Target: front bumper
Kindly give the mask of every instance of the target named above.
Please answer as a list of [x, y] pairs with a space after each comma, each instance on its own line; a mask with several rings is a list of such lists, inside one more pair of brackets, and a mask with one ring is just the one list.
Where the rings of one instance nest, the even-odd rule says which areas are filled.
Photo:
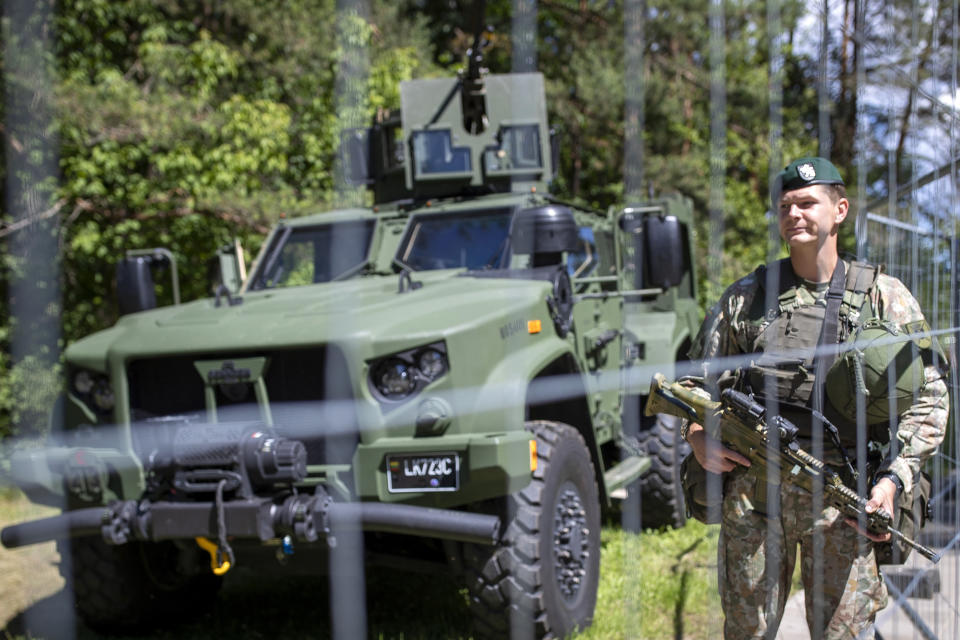
[[100, 535], [109, 544], [117, 545], [135, 541], [155, 541], [202, 538], [225, 539], [232, 538], [268, 540], [287, 537], [300, 542], [326, 541], [331, 547], [336, 546], [336, 536], [353, 531], [379, 531], [441, 538], [488, 545], [496, 544], [499, 539], [501, 523], [498, 517], [492, 515], [396, 504], [335, 502], [321, 489], [312, 495], [290, 494], [277, 498], [257, 498], [223, 501], [179, 502], [142, 500], [138, 501], [116, 501], [104, 507], [95, 507], [66, 512], [57, 516], [6, 527], [0, 533], [0, 541], [5, 547], [12, 548], [63, 538]]
[[[506, 433], [458, 435], [449, 434], [439, 438], [381, 438], [372, 443], [357, 446], [351, 463], [355, 496], [359, 501], [404, 502], [446, 507], [466, 504], [510, 494], [525, 487], [531, 479], [530, 433], [519, 430]], [[105, 504], [113, 500], [123, 500], [141, 496], [145, 488], [145, 478], [148, 472], [135, 454], [115, 449], [98, 447], [50, 447], [19, 451], [12, 457], [11, 479], [35, 502], [52, 506]], [[428, 455], [441, 452], [454, 453], [460, 461], [458, 491], [391, 492], [387, 463], [389, 456], [421, 454]], [[338, 468], [336, 474], [322, 464], [311, 468], [311, 474], [320, 477], [335, 477], [345, 468]]]
[[[250, 441], [246, 425], [194, 425], [178, 430], [172, 451], [142, 464], [137, 455], [111, 448], [57, 447], [17, 452], [11, 466], [13, 479], [34, 501], [70, 509], [59, 516], [9, 527], [3, 531], [3, 545], [17, 546], [72, 536], [101, 535], [110, 544], [122, 544], [132, 540], [154, 541], [219, 536], [267, 540], [289, 536], [297, 541], [335, 540], [337, 530], [383, 531], [487, 544], [496, 543], [500, 525], [498, 517], [452, 509], [511, 493], [526, 487], [531, 478], [533, 451], [530, 434], [524, 431], [429, 438], [382, 438], [371, 444], [358, 446], [353, 458], [354, 491], [344, 492], [344, 484], [325, 484], [343, 470], [320, 465], [304, 467], [303, 474], [264, 484], [250, 483], [250, 462], [241, 443]], [[388, 481], [387, 460], [413, 456], [427, 459], [443, 451], [458, 459], [456, 488], [399, 490]], [[239, 479], [227, 495], [212, 496], [211, 487], [195, 482], [196, 474], [208, 474]], [[158, 479], [174, 472], [187, 474], [186, 480], [174, 474], [171, 482], [180, 491], [157, 493]], [[162, 458], [166, 466], [149, 466]], [[201, 459], [206, 466], [194, 467]]]

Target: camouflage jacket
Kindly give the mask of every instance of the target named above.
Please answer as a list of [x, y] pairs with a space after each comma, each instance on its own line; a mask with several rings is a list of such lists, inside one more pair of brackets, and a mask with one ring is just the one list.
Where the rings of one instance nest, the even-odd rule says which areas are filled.
[[[747, 362], [742, 358], [752, 350], [750, 336], [754, 336], [772, 320], [762, 317], [749, 317], [755, 296], [763, 290], [756, 271], [730, 285], [716, 305], [710, 309], [690, 350], [690, 360], [702, 360], [709, 379], [730, 375]], [[905, 491], [910, 491], [924, 461], [932, 456], [944, 438], [948, 417], [948, 395], [944, 372], [947, 363], [941, 362], [925, 366], [925, 382], [913, 405], [900, 415], [896, 433], [900, 451], [888, 455], [881, 465], [880, 471], [893, 471], [901, 479]], [[901, 326], [924, 319], [919, 304], [901, 280], [881, 273], [869, 295], [875, 317]], [[798, 305], [812, 304], [826, 292], [813, 287], [797, 286]]]

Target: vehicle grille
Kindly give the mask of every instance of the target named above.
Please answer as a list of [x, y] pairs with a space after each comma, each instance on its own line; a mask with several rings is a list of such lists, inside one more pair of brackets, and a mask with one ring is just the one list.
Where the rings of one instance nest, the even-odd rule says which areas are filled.
[[[204, 353], [130, 361], [127, 368], [129, 395], [135, 449], [142, 456], [148, 456], [164, 442], [171, 442], [174, 429], [187, 424], [207, 422], [204, 396], [205, 384], [193, 364], [198, 361], [266, 357], [267, 363], [264, 378], [275, 430], [279, 435], [303, 441], [307, 449], [309, 464], [345, 464], [350, 462], [359, 438], [359, 431], [348, 371], [342, 352], [332, 346], [306, 349], [235, 353]], [[252, 383], [236, 383], [215, 388], [218, 422], [250, 422], [262, 419]]]

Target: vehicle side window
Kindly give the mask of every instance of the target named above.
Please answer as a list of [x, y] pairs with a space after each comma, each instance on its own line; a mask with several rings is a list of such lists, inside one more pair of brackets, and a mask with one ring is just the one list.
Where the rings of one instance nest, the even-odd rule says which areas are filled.
[[602, 276], [611, 276], [617, 274], [616, 262], [615, 241], [613, 232], [608, 230], [596, 230], [594, 234], [599, 262], [595, 275]]
[[282, 236], [277, 236], [273, 247], [269, 250], [264, 264], [254, 276], [251, 290], [278, 287], [290, 287], [330, 281], [337, 278], [345, 277], [362, 266], [367, 259], [375, 224], [374, 220], [358, 220], [308, 227], [295, 227]]
[[450, 130], [440, 130], [418, 131], [413, 133], [413, 142], [415, 165], [418, 175], [424, 175], [440, 173], [455, 173], [468, 172], [472, 170], [472, 166], [469, 147], [454, 147]]
[[494, 173], [504, 171], [521, 171], [537, 169], [542, 169], [539, 129], [539, 125], [515, 125], [501, 127], [497, 137], [498, 145], [484, 150], [484, 170], [488, 173]]
[[276, 284], [283, 287], [307, 285], [314, 282], [316, 248], [314, 241], [295, 241], [287, 244], [283, 249], [280, 257], [281, 269], [277, 272], [278, 280]]
[[579, 236], [578, 251], [569, 253], [567, 259], [567, 269], [571, 278], [581, 278], [586, 277], [595, 272], [600, 262], [596, 244], [594, 230], [590, 227], [584, 226], [579, 228]]

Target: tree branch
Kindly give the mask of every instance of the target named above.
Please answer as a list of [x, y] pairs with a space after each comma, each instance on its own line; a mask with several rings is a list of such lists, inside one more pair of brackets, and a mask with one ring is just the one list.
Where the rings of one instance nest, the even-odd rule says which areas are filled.
[[0, 238], [4, 237], [42, 220], [48, 219], [58, 214], [59, 212], [66, 203], [66, 199], [60, 199], [49, 209], [12, 223], [0, 223]]

